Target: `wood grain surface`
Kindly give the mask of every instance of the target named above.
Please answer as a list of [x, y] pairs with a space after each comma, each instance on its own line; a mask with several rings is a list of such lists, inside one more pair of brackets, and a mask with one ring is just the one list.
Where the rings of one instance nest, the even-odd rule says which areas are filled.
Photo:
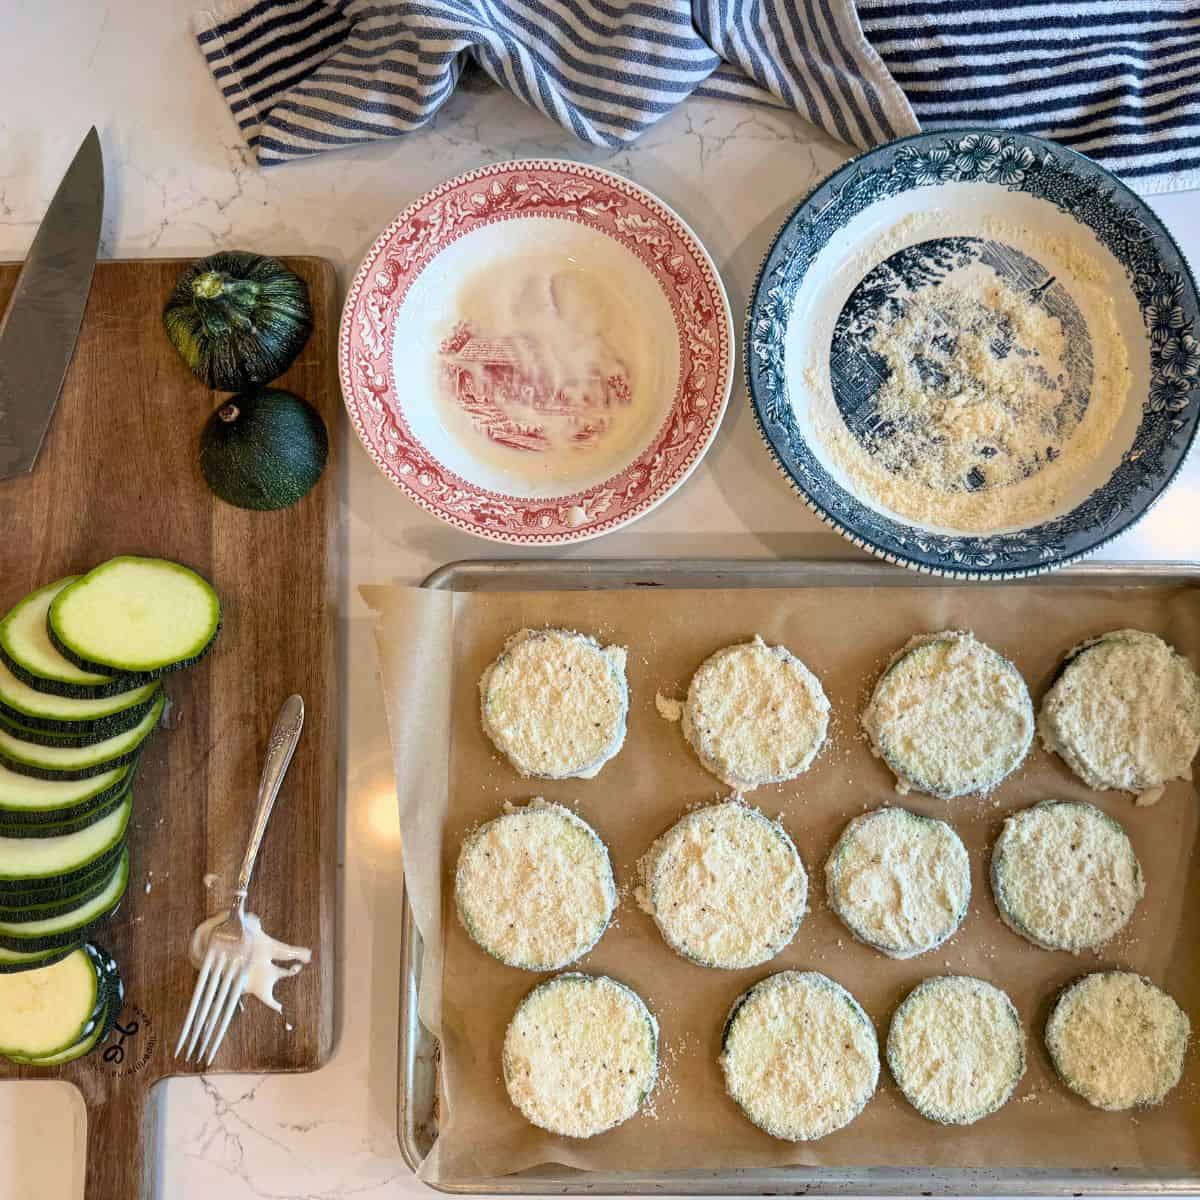
[[[332, 533], [336, 501], [333, 463], [313, 491], [290, 510], [262, 513], [234, 509], [210, 494], [196, 465], [200, 430], [219, 398], [198, 382], [169, 344], [159, 322], [164, 301], [185, 261], [102, 261], [97, 268], [82, 331], [51, 428], [33, 473], [0, 483], [0, 611], [40, 585], [122, 553], [177, 558], [213, 581], [223, 601], [224, 625], [215, 648], [198, 667], [168, 677], [169, 718], [147, 744], [134, 785], [130, 887], [116, 917], [98, 927], [92, 938], [115, 955], [126, 984], [126, 1003], [117, 1028], [97, 1053], [63, 1068], [37, 1070], [0, 1063], [0, 1079], [57, 1077], [77, 1085], [88, 1113], [86, 1200], [133, 1200], [147, 1193], [154, 1142], [146, 1100], [158, 1079], [190, 1071], [172, 1056], [196, 977], [186, 955], [189, 934], [204, 917], [227, 906], [249, 830], [266, 738], [279, 704], [296, 691], [308, 707], [305, 728], [265, 838], [247, 903], [274, 937], [313, 949], [313, 963], [278, 987], [284, 1018], [249, 998], [230, 1029], [212, 1070], [254, 1073], [313, 1070], [329, 1056], [333, 1041], [338, 714], [335, 671], [336, 556]], [[304, 396], [337, 431], [336, 284], [332, 266], [322, 259], [286, 260], [308, 282], [316, 318], [314, 335], [279, 385]], [[0, 312], [9, 299], [19, 267], [0, 264]]]

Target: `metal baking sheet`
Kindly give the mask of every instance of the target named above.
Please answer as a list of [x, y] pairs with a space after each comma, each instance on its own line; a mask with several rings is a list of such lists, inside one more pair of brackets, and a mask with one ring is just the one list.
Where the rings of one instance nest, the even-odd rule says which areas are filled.
[[[511, 1175], [434, 1185], [454, 1194], [741, 1195], [1187, 1195], [1200, 1194], [1200, 1177], [1142, 1169], [929, 1169], [876, 1166], [857, 1168], [802, 1167], [680, 1171], [581, 1171], [550, 1165]], [[459, 592], [650, 588], [946, 587], [946, 581], [877, 563], [838, 560], [775, 562], [753, 560], [481, 560], [452, 563], [429, 575], [422, 586]], [[403, 1158], [415, 1172], [437, 1138], [437, 1042], [420, 1023], [417, 1011], [421, 972], [421, 940], [406, 898], [402, 910], [401, 996], [399, 1041], [398, 1132]], [[1038, 588], [1071, 588], [1082, 584], [1115, 588], [1189, 584], [1200, 587], [1200, 563], [1100, 563], [1075, 566], [1036, 580]]]

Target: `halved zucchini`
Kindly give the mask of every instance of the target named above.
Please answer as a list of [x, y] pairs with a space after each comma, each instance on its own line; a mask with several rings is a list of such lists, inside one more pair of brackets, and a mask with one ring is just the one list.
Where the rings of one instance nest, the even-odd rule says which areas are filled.
[[165, 694], [160, 690], [149, 710], [139, 723], [127, 731], [87, 746], [58, 745], [27, 740], [0, 723], [0, 764], [10, 771], [37, 779], [58, 780], [78, 780], [91, 778], [133, 761], [137, 756], [142, 745], [158, 725], [165, 703]]
[[84, 670], [128, 674], [151, 680], [194, 663], [210, 648], [221, 624], [221, 607], [216, 592], [206, 580], [186, 566], [165, 560], [127, 556], [111, 559], [64, 588], [52, 601], [48, 615], [49, 636], [60, 653]]
[[76, 944], [52, 950], [37, 952], [21, 952], [11, 951], [0, 948], [0, 975], [32, 970], [51, 965], [66, 957], [75, 949]]
[[76, 885], [75, 890], [66, 892], [62, 895], [48, 896], [42, 891], [25, 894], [19, 902], [13, 903], [8, 895], [0, 894], [0, 923], [17, 923], [39, 921], [61, 915], [77, 908], [108, 888], [115, 873], [123, 869], [122, 864], [128, 857], [128, 849], [122, 846], [122, 852], [114, 863], [107, 866], [103, 872], [85, 877], [82, 885]]
[[128, 786], [132, 773], [131, 766], [119, 766], [93, 777], [80, 780], [60, 780], [36, 778], [13, 772], [0, 764], [0, 826], [66, 822], [94, 810]]
[[45, 1057], [70, 1049], [90, 1034], [102, 1020], [106, 1005], [106, 989], [102, 985], [102, 963], [90, 948], [84, 945], [56, 963], [34, 970], [0, 975], [0, 1052], [6, 1056]]
[[61, 836], [43, 837], [0, 837], [0, 889], [18, 892], [28, 890], [32, 882], [39, 879], [46, 880], [49, 887], [67, 887], [88, 873], [89, 868], [111, 855], [109, 862], [116, 860], [127, 829], [132, 809], [131, 795], [127, 791], [120, 804], [100, 820], [82, 830]]
[[70, 576], [38, 589], [17, 603], [0, 622], [0, 658], [18, 679], [40, 692], [79, 699], [102, 698], [129, 690], [136, 683], [118, 676], [84, 671], [63, 657], [50, 641], [47, 625], [47, 616], [50, 605], [59, 592], [78, 577]]
[[45, 694], [30, 687], [15, 676], [5, 663], [0, 662], [0, 713], [11, 721], [47, 732], [89, 736], [99, 740], [127, 731], [140, 722], [157, 698], [158, 684], [151, 682], [142, 684], [129, 691], [105, 698], [77, 699]]
[[122, 857], [105, 890], [68, 912], [38, 920], [15, 922], [0, 921], [0, 946], [10, 950], [33, 952], [47, 950], [65, 945], [76, 944], [90, 927], [113, 914], [119, 905], [127, 887], [129, 876], [129, 860], [127, 854]]

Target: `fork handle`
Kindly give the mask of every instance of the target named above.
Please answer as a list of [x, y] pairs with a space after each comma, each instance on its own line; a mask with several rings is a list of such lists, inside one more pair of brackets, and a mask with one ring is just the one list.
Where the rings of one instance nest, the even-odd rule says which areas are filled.
[[249, 841], [239, 874], [235, 894], [240, 908], [245, 896], [265, 831], [284, 777], [297, 745], [303, 725], [305, 713], [303, 699], [298, 695], [291, 695], [283, 704], [275, 720], [268, 742], [264, 764], [259, 784], [257, 802]]

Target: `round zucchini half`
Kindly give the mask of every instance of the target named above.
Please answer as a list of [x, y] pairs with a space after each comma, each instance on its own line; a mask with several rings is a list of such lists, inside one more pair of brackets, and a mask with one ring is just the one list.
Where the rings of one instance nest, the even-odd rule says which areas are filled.
[[168, 560], [125, 556], [109, 560], [68, 585], [53, 599], [48, 612], [48, 634], [58, 652], [84, 670], [121, 673], [146, 681], [195, 664], [212, 646], [221, 625], [221, 606], [213, 585], [190, 568]]
[[964, 976], [943, 976], [924, 980], [905, 997], [893, 1016], [887, 1042], [887, 1057], [892, 1076], [910, 1104], [929, 1120], [948, 1125], [970, 1125], [998, 1110], [1008, 1101], [1024, 1074], [1026, 1062], [1024, 1033], [1016, 1007], [1002, 990], [980, 979]]
[[512, 1103], [530, 1123], [564, 1137], [583, 1139], [605, 1132], [633, 1117], [654, 1086], [658, 1067], [658, 1023], [644, 1002], [631, 988], [608, 977], [566, 972], [534, 988], [519, 1005], [506, 1031], [503, 1050], [503, 1078]]
[[821, 973], [785, 971], [768, 977], [737, 998], [725, 1023], [720, 1060], [728, 1093], [751, 1122], [775, 1138], [797, 1142], [819, 1139], [849, 1124], [864, 1108], [877, 1088], [880, 1054], [874, 1026], [860, 1005], [844, 987]]

